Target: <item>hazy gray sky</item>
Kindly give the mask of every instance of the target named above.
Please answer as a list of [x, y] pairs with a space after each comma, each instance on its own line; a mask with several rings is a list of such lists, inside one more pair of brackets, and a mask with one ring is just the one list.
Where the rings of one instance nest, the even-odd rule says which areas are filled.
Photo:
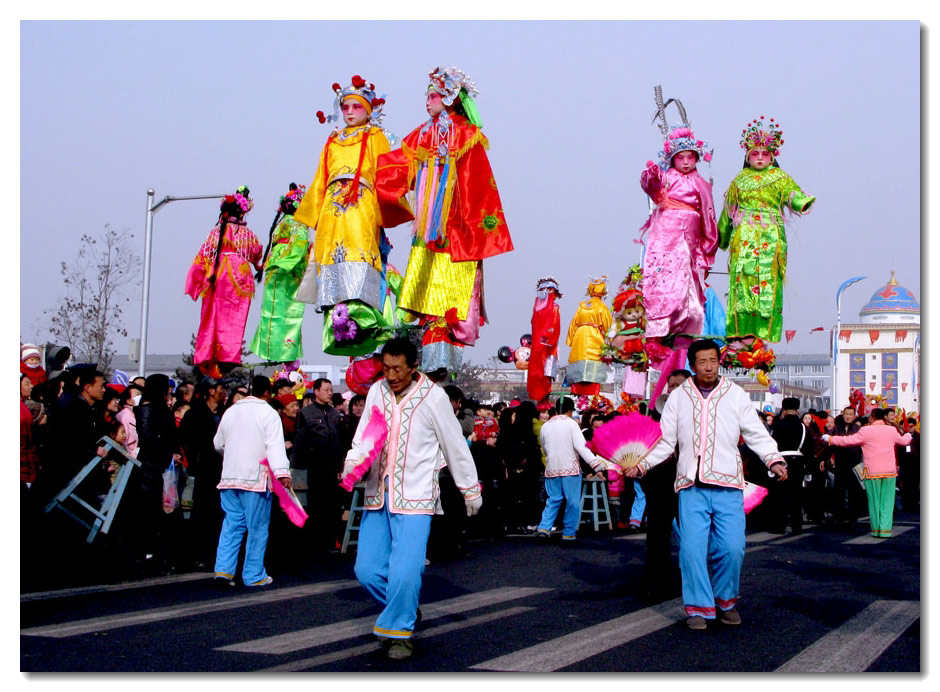
[[[477, 102], [515, 251], [485, 262], [485, 294], [490, 323], [466, 358], [482, 363], [529, 330], [535, 282], [541, 275], [554, 274], [565, 294], [560, 304], [565, 331], [591, 275], [609, 275], [611, 292], [641, 252], [634, 241], [649, 212], [638, 174], [662, 145], [653, 117], [653, 86], [683, 101], [697, 136], [715, 148], [714, 160], [698, 169], [713, 180], [716, 207], [743, 160], [739, 131], [754, 116], [776, 117], [786, 133], [779, 163], [817, 202], [812, 213], [791, 224], [783, 328], [799, 331], [793, 342], [776, 344], [777, 353], [826, 353], [830, 337], [809, 329], [835, 324], [835, 290], [849, 276], [868, 275], [843, 296], [843, 321], [852, 321], [868, 298], [895, 273], [920, 299], [920, 24], [915, 21], [821, 22], [601, 22], [22, 22], [20, 80], [20, 335], [26, 339], [44, 340], [41, 312], [57, 303], [60, 261], [73, 259], [82, 233], [97, 234], [105, 224], [133, 230], [142, 256], [147, 188], [172, 196], [226, 193], [245, 183], [256, 202], [247, 222], [263, 242], [273, 219], [278, 198], [292, 181], [309, 185], [330, 127], [316, 122], [315, 111], [332, 109], [332, 83], [359, 73], [387, 95], [385, 126], [402, 137], [423, 121], [427, 71], [437, 65], [457, 65], [472, 76], [481, 90]], [[218, 204], [213, 200], [170, 203], [155, 215], [149, 353], [185, 352], [199, 321], [199, 306], [182, 293], [187, 269], [217, 216]], [[322, 316], [308, 309], [304, 330], [306, 361], [342, 361], [320, 353]], [[391, 228], [392, 264], [404, 271], [410, 227]], [[126, 314], [130, 336], [139, 336], [139, 291]], [[258, 323], [260, 287], [248, 318], [247, 341]], [[726, 271], [728, 254], [719, 250], [715, 271]], [[712, 285], [723, 295], [727, 277], [715, 274]]]

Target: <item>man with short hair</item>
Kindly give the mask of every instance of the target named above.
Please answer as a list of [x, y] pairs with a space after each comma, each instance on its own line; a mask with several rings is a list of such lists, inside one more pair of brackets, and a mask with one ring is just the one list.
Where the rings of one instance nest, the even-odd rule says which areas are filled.
[[[783, 481], [787, 476], [786, 463], [761, 422], [748, 394], [740, 387], [719, 374], [720, 348], [713, 340], [703, 339], [693, 343], [687, 352], [695, 374], [670, 394], [664, 408], [661, 423], [662, 439], [639, 465], [624, 472], [626, 477], [638, 477], [669, 458], [678, 443], [679, 449], [675, 487], [679, 501], [680, 561], [683, 595], [689, 629], [700, 630], [718, 615], [724, 624], [737, 625], [742, 621], [736, 609], [745, 545], [745, 516], [743, 506], [743, 471], [737, 444], [740, 436], [768, 468]], [[710, 572], [709, 557], [713, 564]]]
[[772, 506], [768, 531], [777, 534], [785, 534], [788, 522], [793, 535], [801, 535], [803, 522], [802, 487], [805, 473], [809, 470], [814, 457], [813, 437], [803, 424], [799, 415], [799, 399], [795, 397], [785, 397], [782, 401], [780, 414], [772, 426], [771, 434], [787, 464], [787, 480], [781, 484], [774, 484], [769, 488], [770, 496], [768, 500]]
[[[836, 447], [831, 450], [833, 460], [832, 467], [834, 472], [832, 513], [834, 522], [845, 525], [854, 524], [863, 513], [867, 501], [865, 493], [853, 471], [854, 467], [862, 461], [862, 450], [857, 447]], [[842, 410], [841, 421], [837, 419], [831, 434], [835, 436], [848, 436], [857, 433], [861, 427], [855, 409], [849, 405]]]
[[215, 449], [223, 454], [223, 467], [219, 484], [221, 503], [225, 516], [219, 538], [215, 564], [215, 578], [220, 586], [233, 586], [242, 539], [247, 533], [242, 579], [246, 587], [263, 587], [273, 582], [264, 566], [272, 504], [270, 472], [259, 462], [266, 459], [279, 482], [286, 488], [291, 488], [289, 464], [285, 452], [283, 433], [279, 416], [263, 397], [270, 385], [268, 379], [258, 375], [252, 382], [252, 395], [239, 400], [224, 412], [214, 439]]
[[383, 379], [371, 386], [367, 395], [364, 410], [345, 461], [344, 477], [360, 462], [368, 441], [362, 439], [373, 415], [381, 415], [388, 434], [384, 449], [378, 454], [365, 479], [364, 512], [358, 539], [355, 573], [361, 584], [384, 607], [372, 630], [382, 641], [389, 659], [409, 658], [413, 651], [412, 635], [417, 618], [422, 576], [432, 515], [440, 511], [438, 473], [445, 462], [464, 500], [468, 517], [476, 514], [482, 505], [481, 492], [474, 464], [446, 393], [426, 376], [417, 371], [417, 349], [408, 339], [394, 338], [385, 343], [382, 350]]
[[298, 486], [306, 486], [306, 505], [310, 520], [308, 529], [312, 534], [314, 551], [322, 552], [334, 549], [336, 545], [338, 525], [342, 514], [342, 496], [338, 487], [338, 478], [343, 466], [342, 418], [340, 414], [332, 405], [332, 382], [325, 378], [317, 378], [313, 386], [314, 402], [302, 408], [296, 418], [296, 430], [290, 454], [292, 473]]

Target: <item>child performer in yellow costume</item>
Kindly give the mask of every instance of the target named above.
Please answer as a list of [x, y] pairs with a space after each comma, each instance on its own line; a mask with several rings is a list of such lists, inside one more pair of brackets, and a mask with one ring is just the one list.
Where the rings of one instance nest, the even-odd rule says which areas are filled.
[[316, 113], [321, 123], [339, 121], [341, 111], [345, 128], [337, 127], [329, 136], [322, 152], [315, 177], [293, 218], [315, 230], [312, 249], [305, 274], [295, 296], [296, 300], [313, 304], [324, 313], [323, 351], [327, 353], [354, 356], [368, 354], [393, 335], [383, 311], [386, 307], [386, 261], [390, 248], [384, 236], [375, 191], [376, 161], [381, 154], [388, 152], [395, 137], [380, 126], [385, 99], [376, 96], [375, 86], [356, 74], [347, 87], [332, 84], [335, 94], [334, 113], [326, 117], [321, 111]]
[[581, 301], [569, 327], [566, 344], [570, 347], [569, 362], [566, 378], [571, 385], [572, 394], [581, 395], [594, 395], [600, 393], [601, 384], [607, 381], [608, 367], [601, 359], [606, 335], [612, 323], [612, 316], [609, 308], [604, 304], [603, 299], [607, 293], [607, 276], [591, 279], [587, 290], [587, 299]]
[[[412, 245], [400, 297], [400, 307], [421, 315], [425, 327], [420, 368], [427, 373], [444, 368], [453, 371], [460, 367], [463, 347], [476, 343], [481, 325], [486, 320], [483, 296], [482, 259], [513, 250], [496, 184], [486, 153], [488, 142], [480, 129], [480, 120], [472, 97], [478, 93], [471, 79], [458, 68], [436, 68], [431, 71], [426, 103], [429, 120], [402, 139], [402, 148], [380, 157], [377, 185], [384, 225], [389, 228], [413, 220]], [[413, 189], [414, 214], [404, 198]]]

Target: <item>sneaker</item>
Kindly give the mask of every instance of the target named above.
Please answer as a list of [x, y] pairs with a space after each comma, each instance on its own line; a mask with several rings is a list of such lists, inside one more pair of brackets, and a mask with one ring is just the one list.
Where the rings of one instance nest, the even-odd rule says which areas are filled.
[[726, 610], [719, 610], [719, 617], [721, 622], [726, 625], [740, 625], [742, 621], [739, 612], [734, 608]]
[[703, 630], [707, 627], [705, 618], [701, 616], [695, 615], [697, 616], [692, 616], [687, 619], [686, 624], [689, 629], [696, 630]]
[[269, 585], [273, 582], [273, 578], [269, 575], [262, 580], [251, 584], [246, 584], [246, 586], [253, 587], [261, 587]]
[[412, 640], [408, 639], [398, 639], [393, 641], [388, 647], [386, 653], [386, 657], [392, 660], [402, 660], [412, 657], [414, 648]]
[[213, 580], [213, 587], [217, 589], [224, 590], [228, 590], [235, 587], [235, 581], [224, 576], [215, 576]]
[[550, 531], [542, 529], [539, 529], [536, 534], [536, 537], [542, 539], [546, 539], [550, 538]]
[[563, 535], [562, 537], [562, 541], [575, 541], [577, 540], [575, 535]]

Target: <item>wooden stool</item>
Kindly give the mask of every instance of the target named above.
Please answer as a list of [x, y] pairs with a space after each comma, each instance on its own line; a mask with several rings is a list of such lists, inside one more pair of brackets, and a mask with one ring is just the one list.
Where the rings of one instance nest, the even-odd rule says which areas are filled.
[[[360, 527], [364, 510], [364, 496], [365, 482], [354, 484], [344, 537], [341, 548], [341, 553], [345, 554], [349, 546], [355, 546], [358, 542], [357, 538]], [[352, 538], [354, 533], [356, 538]]]
[[[606, 485], [606, 481], [598, 479], [583, 479], [582, 483], [581, 506], [581, 521], [592, 521], [595, 532], [599, 530], [600, 525], [606, 524], [612, 531], [614, 527], [611, 518]], [[590, 506], [586, 507], [586, 501], [590, 501]]]
[[[104, 457], [96, 456], [87, 464], [45, 508], [46, 513], [57, 507], [80, 524], [90, 529], [86, 541], [91, 544], [98, 533], [107, 534], [109, 530], [133, 468], [141, 466], [140, 462], [133, 458], [127, 450], [109, 437], [105, 436], [98, 440], [97, 445], [106, 449], [105, 458], [113, 449], [119, 456], [117, 460], [121, 466], [100, 508], [93, 507], [75, 494], [76, 489], [95, 468], [103, 461]], [[92, 514], [94, 520], [91, 524], [74, 512], [83, 509]], [[78, 507], [70, 509], [63, 504], [70, 499], [77, 503]]]

